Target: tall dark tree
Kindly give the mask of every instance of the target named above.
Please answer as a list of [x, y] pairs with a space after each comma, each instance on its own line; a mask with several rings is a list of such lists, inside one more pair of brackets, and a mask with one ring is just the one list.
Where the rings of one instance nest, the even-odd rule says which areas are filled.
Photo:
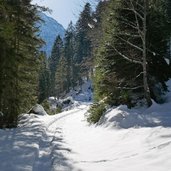
[[[168, 66], [164, 58], [167, 54], [167, 49], [169, 30], [166, 14], [165, 1], [152, 1], [140, 0], [136, 1], [132, 0], [126, 1], [127, 0], [116, 1], [110, 1], [110, 6], [108, 10], [108, 15], [107, 20], [109, 24], [106, 23], [105, 37], [103, 42], [98, 51], [96, 58], [96, 84], [95, 88], [98, 99], [107, 99], [113, 103], [111, 104], [117, 104], [124, 103], [129, 104], [135, 98], [145, 98], [149, 106], [151, 103], [151, 98], [158, 100], [154, 91], [157, 84], [160, 84], [160, 91], [166, 90], [165, 82], [169, 77], [168, 70]], [[157, 66], [162, 70], [161, 74], [157, 74]], [[166, 30], [158, 36], [160, 29]], [[106, 19], [103, 21], [105, 24]]]
[[0, 110], [3, 115], [3, 123], [1, 123], [1, 127], [9, 127], [13, 126], [17, 124], [17, 115], [22, 112], [26, 112], [30, 108], [32, 104], [36, 102], [37, 96], [38, 75], [37, 64], [37, 60], [38, 48], [40, 47], [41, 41], [37, 38], [36, 33], [38, 29], [35, 26], [35, 22], [39, 20], [39, 18], [37, 14], [39, 10], [37, 6], [31, 4], [31, 0], [23, 1], [18, 0], [14, 1], [11, 0], [7, 1], [0, 1], [0, 38], [1, 46], [0, 65], [1, 69], [0, 80], [0, 87], [2, 88], [0, 91]]
[[87, 2], [82, 12], [81, 13], [79, 18], [76, 24], [76, 49], [75, 60], [78, 67], [78, 71], [76, 72], [80, 73], [80, 75], [78, 79], [82, 77], [82, 73], [84, 76], [88, 71], [88, 69], [82, 64], [85, 64], [91, 57], [91, 41], [89, 36], [91, 28], [92, 18], [92, 14], [91, 5], [88, 3]]
[[67, 72], [68, 70], [67, 69], [68, 65], [67, 67], [68, 64], [66, 59], [64, 55], [62, 55], [59, 60], [59, 65], [58, 63], [57, 69], [55, 75], [55, 96], [58, 98], [63, 97], [67, 92], [68, 87]]
[[50, 88], [51, 86], [50, 90], [51, 88], [50, 95], [52, 95], [52, 97], [55, 93], [55, 75], [59, 61], [60, 58], [63, 52], [63, 42], [60, 36], [58, 35], [54, 43], [52, 50], [51, 57], [49, 59], [49, 68], [51, 73], [49, 74], [51, 75], [50, 78]]
[[64, 55], [66, 59], [67, 63], [67, 80], [68, 84], [67, 86], [67, 90], [68, 92], [70, 87], [74, 87], [75, 83], [75, 79], [76, 73], [74, 73], [75, 63], [75, 58], [74, 60], [75, 52], [75, 27], [74, 27], [72, 22], [69, 23], [71, 24], [69, 24], [65, 34], [64, 43], [65, 41], [64, 46]]
[[[167, 14], [170, 25], [171, 23], [171, 1], [169, 0], [165, 1], [167, 2], [166, 6], [167, 4]], [[171, 35], [170, 33], [169, 47], [169, 56], [168, 54], [170, 66], [171, 69]], [[170, 73], [171, 73], [171, 72], [170, 71]]]
[[49, 97], [50, 91], [50, 72], [48, 64], [48, 62], [47, 58], [45, 54], [41, 54], [40, 63], [39, 78], [39, 91], [38, 102], [41, 103], [46, 99]]

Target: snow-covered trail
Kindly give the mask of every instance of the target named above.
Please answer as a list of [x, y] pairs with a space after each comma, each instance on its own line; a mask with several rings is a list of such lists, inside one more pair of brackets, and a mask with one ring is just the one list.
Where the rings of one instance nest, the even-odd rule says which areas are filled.
[[77, 108], [59, 115], [53, 116], [46, 124], [48, 128], [48, 132], [53, 132], [54, 138], [52, 142], [53, 146], [52, 158], [53, 162], [53, 171], [92, 171], [96, 170], [101, 171], [110, 171], [114, 170], [121, 171], [137, 171], [137, 169], [140, 171], [154, 171], [167, 171], [171, 169], [171, 153], [168, 154], [168, 150], [171, 150], [171, 128], [157, 127], [156, 128], [150, 127], [146, 127], [138, 129], [133, 128], [117, 130], [118, 129], [109, 129], [102, 127], [89, 126], [85, 119], [85, 114], [89, 106], [87, 105], [82, 105]]
[[31, 114], [32, 115], [25, 114], [20, 124], [21, 127], [11, 130], [0, 130], [0, 171], [97, 171], [138, 171], [167, 171], [171, 170], [171, 127], [164, 127], [160, 126], [154, 127], [148, 127], [121, 129], [112, 128], [101, 126], [91, 126], [86, 122], [85, 115], [90, 105], [85, 103], [79, 106], [78, 106], [71, 110], [52, 116], [39, 116]]
[[[67, 171], [76, 170], [78, 169], [74, 168], [73, 160], [70, 157], [71, 152], [72, 154], [72, 147], [70, 148], [68, 144], [67, 140], [65, 136], [65, 129], [67, 122], [67, 120], [73, 117], [74, 116], [78, 116], [81, 114], [80, 113], [84, 115], [85, 112], [87, 112], [88, 106], [86, 105], [82, 105], [72, 110], [64, 112], [61, 114], [60, 114], [46, 118], [44, 121], [44, 122], [46, 129], [46, 133], [48, 137], [51, 137], [51, 170], [56, 171]], [[71, 128], [70, 127], [68, 124], [67, 130]]]

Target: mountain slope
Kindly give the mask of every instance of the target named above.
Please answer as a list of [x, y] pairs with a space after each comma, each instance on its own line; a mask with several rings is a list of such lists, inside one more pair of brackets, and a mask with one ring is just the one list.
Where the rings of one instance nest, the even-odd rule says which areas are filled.
[[65, 31], [64, 27], [60, 24], [54, 19], [50, 17], [43, 13], [40, 13], [41, 18], [44, 22], [38, 24], [39, 27], [40, 25], [40, 36], [46, 43], [41, 50], [45, 51], [48, 57], [50, 56], [53, 45], [54, 42], [57, 35], [60, 35], [62, 39], [64, 37]]

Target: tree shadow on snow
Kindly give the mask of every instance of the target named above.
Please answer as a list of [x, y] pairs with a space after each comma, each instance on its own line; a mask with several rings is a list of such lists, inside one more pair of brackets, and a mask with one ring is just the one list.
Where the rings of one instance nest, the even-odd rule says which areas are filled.
[[[6, 130], [0, 130], [0, 170], [7, 171], [29, 170], [36, 171], [66, 171], [77, 170], [73, 168], [72, 161], [67, 158], [66, 155], [73, 152], [70, 149], [65, 147], [66, 145], [62, 137], [58, 136], [51, 135], [47, 135], [46, 127], [43, 127], [41, 122], [35, 119], [36, 117], [30, 120], [26, 118], [21, 119], [21, 125], [19, 128]], [[56, 133], [60, 133], [59, 130], [56, 130]]]
[[[128, 109], [124, 106], [125, 107], [121, 106], [116, 108], [117, 109], [115, 112], [111, 110], [107, 114], [102, 117], [99, 123], [100, 124], [104, 125], [105, 127], [109, 127], [108, 126], [120, 129], [121, 128], [126, 129], [131, 128], [150, 127], [160, 127], [158, 126], [165, 127], [171, 127], [171, 111], [169, 110], [164, 110], [164, 108], [162, 112], [161, 107], [159, 111], [156, 109], [151, 108], [144, 111], [140, 111], [133, 109]], [[112, 112], [114, 113], [116, 114], [112, 114]]]

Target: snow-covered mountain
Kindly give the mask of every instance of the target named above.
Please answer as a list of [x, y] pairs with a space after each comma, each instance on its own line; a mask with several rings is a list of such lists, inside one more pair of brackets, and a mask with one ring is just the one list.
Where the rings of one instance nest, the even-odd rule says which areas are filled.
[[54, 42], [57, 35], [60, 35], [62, 39], [64, 37], [65, 31], [64, 27], [60, 24], [54, 19], [50, 17], [43, 13], [40, 13], [41, 18], [44, 22], [39, 23], [38, 26], [40, 26], [40, 33], [39, 33], [41, 38], [46, 42], [46, 45], [43, 46], [42, 50], [46, 52], [47, 56], [50, 56], [53, 45]]

